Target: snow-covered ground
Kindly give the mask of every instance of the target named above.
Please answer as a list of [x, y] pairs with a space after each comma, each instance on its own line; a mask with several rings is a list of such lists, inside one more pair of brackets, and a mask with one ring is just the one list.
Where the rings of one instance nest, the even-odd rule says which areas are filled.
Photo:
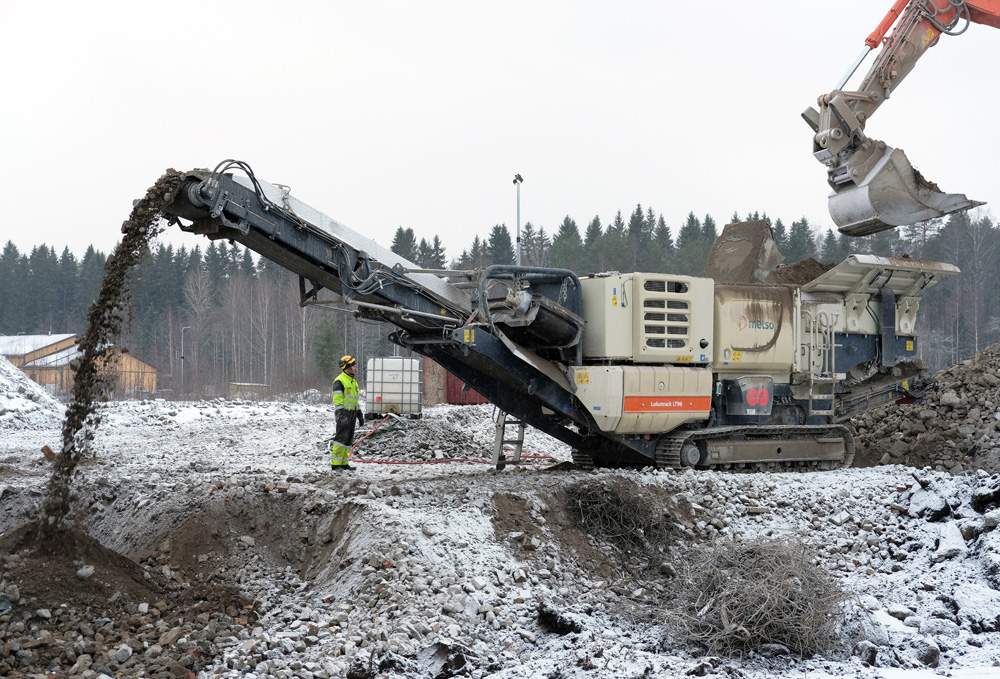
[[[255, 613], [215, 631], [212, 661], [196, 667], [202, 676], [342, 677], [347, 676], [546, 678], [676, 676], [743, 677], [1000, 677], [1000, 479], [981, 472], [956, 475], [895, 465], [832, 472], [752, 474], [568, 469], [569, 449], [530, 429], [525, 445], [531, 464], [495, 471], [489, 464], [494, 435], [492, 406], [430, 407], [404, 430], [375, 434], [358, 445], [353, 471], [331, 472], [326, 442], [333, 432], [332, 407], [307, 403], [257, 403], [219, 400], [207, 402], [118, 402], [106, 404], [92, 449], [76, 480], [78, 519], [91, 536], [159, 576], [165, 572], [180, 590], [194, 591], [216, 579], [254, 600]], [[824, 657], [710, 657], [679, 639], [664, 603], [678, 579], [624, 568], [598, 536], [583, 536], [566, 518], [562, 491], [571, 485], [600, 478], [624, 479], [672, 498], [691, 511], [675, 517], [677, 542], [663, 547], [662, 560], [680, 559], [686, 545], [789, 537], [807, 544], [850, 596], [841, 643]], [[22, 380], [0, 364], [0, 525], [0, 539], [32, 517], [42, 501], [49, 467], [41, 446], [59, 447], [61, 406], [21, 391]], [[123, 644], [92, 660], [92, 674], [143, 676], [171, 670], [159, 660], [169, 647], [193, 644], [206, 619], [150, 620], [151, 636], [111, 624]], [[26, 636], [45, 627], [38, 608], [59, 608], [60, 601], [20, 601], [10, 572], [0, 571], [0, 642], [31, 648]], [[539, 617], [541, 607], [567, 617], [578, 631], [554, 630]]]
[[39, 385], [25, 376], [5, 358], [0, 355], [0, 434], [17, 430], [53, 428], [60, 427], [65, 408]]

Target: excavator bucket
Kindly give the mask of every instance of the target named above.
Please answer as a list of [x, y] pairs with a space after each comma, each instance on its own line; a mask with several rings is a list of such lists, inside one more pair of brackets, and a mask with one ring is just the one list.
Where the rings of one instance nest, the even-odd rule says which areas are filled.
[[900, 226], [907, 225], [982, 205], [980, 201], [969, 200], [964, 194], [949, 194], [941, 192], [936, 184], [927, 180], [913, 168], [902, 150], [886, 146], [884, 153], [859, 184], [847, 183], [829, 196], [829, 211], [840, 232], [850, 236], [864, 236]]

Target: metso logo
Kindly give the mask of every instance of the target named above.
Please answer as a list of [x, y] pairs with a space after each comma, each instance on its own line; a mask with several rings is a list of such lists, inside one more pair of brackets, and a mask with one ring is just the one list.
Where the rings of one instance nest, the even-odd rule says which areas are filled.
[[758, 320], [748, 321], [745, 316], [740, 316], [737, 322], [738, 328], [741, 331], [748, 328], [758, 330], [773, 330], [775, 326], [773, 321], [765, 320]]

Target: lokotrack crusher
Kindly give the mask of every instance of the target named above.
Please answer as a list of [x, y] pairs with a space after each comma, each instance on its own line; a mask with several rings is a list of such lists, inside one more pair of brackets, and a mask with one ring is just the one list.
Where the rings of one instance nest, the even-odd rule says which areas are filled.
[[766, 284], [757, 265], [745, 276], [732, 275], [743, 263], [768, 260], [769, 228], [764, 224], [748, 239], [746, 224], [728, 226], [713, 250], [715, 278], [653, 273], [604, 273], [580, 278], [570, 270], [502, 265], [471, 271], [424, 270], [294, 198], [286, 187], [259, 180], [245, 163], [227, 160], [214, 169], [184, 172], [184, 184], [165, 209], [166, 217], [185, 231], [237, 242], [299, 276], [301, 304], [318, 302], [324, 288], [355, 309], [358, 316], [395, 325], [390, 341], [436, 361], [495, 404], [503, 417], [537, 428], [572, 447], [574, 462], [583, 467], [627, 467], [827, 470], [852, 464], [855, 446], [845, 420], [869, 408], [912, 396], [910, 379], [919, 373], [917, 315], [923, 292], [945, 276], [959, 273], [951, 264], [856, 254], [804, 284]]

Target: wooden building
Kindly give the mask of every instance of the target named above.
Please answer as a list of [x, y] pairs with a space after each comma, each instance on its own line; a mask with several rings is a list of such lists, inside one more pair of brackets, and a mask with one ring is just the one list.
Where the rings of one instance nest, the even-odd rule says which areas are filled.
[[[74, 361], [82, 355], [77, 348], [78, 337], [74, 335], [19, 335], [15, 336], [0, 336], [0, 353], [29, 377], [55, 395], [66, 395], [72, 390], [74, 375]], [[113, 349], [105, 369], [111, 373], [111, 390], [113, 395], [119, 397], [146, 395], [155, 393], [157, 388], [157, 369], [127, 353]]]

